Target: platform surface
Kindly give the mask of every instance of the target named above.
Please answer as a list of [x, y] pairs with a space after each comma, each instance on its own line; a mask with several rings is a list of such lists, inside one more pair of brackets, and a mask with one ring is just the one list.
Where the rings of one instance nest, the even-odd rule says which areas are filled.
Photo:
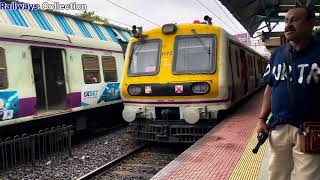
[[179, 179], [183, 180], [188, 179], [196, 180], [205, 179], [222, 180], [226, 179], [233, 180], [267, 180], [268, 178], [267, 170], [268, 160], [267, 142], [262, 146], [257, 154], [253, 154], [252, 150], [256, 144], [257, 140], [256, 126], [257, 126], [263, 94], [263, 90], [261, 90], [251, 97], [231, 114], [209, 132], [202, 138], [175, 159], [159, 172], [151, 179], [156, 180]]

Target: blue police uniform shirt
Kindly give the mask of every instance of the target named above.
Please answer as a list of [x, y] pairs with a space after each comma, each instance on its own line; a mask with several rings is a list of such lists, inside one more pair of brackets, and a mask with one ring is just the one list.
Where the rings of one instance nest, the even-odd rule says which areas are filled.
[[[320, 84], [319, 80], [320, 76], [320, 42], [316, 40], [312, 39], [306, 47], [298, 51], [296, 51], [290, 43], [280, 47], [273, 53], [267, 66], [263, 77], [264, 83], [272, 86], [271, 99], [271, 109], [272, 115], [269, 121], [269, 128], [271, 129], [280, 124], [290, 124], [298, 128], [304, 121], [309, 120], [320, 119]], [[294, 108], [290, 105], [292, 101], [288, 95], [286, 67], [284, 61], [285, 51], [288, 51], [288, 55], [289, 73], [292, 92], [292, 96], [294, 97], [295, 106]]]

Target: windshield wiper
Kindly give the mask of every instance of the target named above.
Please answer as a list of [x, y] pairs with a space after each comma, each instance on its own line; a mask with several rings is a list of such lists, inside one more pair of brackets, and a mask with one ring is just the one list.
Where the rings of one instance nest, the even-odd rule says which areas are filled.
[[195, 29], [192, 29], [192, 32], [201, 44], [202, 45], [204, 49], [208, 54], [209, 56], [211, 54], [210, 47], [207, 47], [206, 45], [202, 40], [197, 33]]

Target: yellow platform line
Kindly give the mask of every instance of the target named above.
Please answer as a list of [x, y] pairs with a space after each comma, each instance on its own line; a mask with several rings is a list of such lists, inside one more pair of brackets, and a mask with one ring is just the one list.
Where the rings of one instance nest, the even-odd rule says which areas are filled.
[[256, 130], [254, 130], [250, 139], [246, 147], [244, 152], [235, 167], [230, 177], [229, 176], [229, 180], [257, 180], [259, 173], [266, 148], [267, 141], [261, 146], [257, 154], [252, 154], [252, 150], [255, 146], [257, 142], [257, 135]]

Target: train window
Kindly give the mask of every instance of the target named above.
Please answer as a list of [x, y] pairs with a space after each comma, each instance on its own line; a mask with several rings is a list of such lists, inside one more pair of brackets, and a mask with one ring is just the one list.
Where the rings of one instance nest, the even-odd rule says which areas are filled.
[[83, 55], [82, 58], [83, 70], [84, 76], [84, 80], [86, 84], [90, 84], [99, 83], [101, 82], [100, 74], [99, 61], [97, 56], [87, 55]]
[[102, 64], [104, 77], [104, 81], [107, 82], [113, 82], [117, 81], [117, 73], [115, 57], [109, 56], [105, 56], [103, 57], [102, 58]]
[[236, 66], [238, 67], [236, 67], [237, 71], [237, 77], [240, 77], [240, 73], [239, 60], [239, 55], [237, 50], [235, 50], [235, 56], [236, 60], [235, 58], [236, 62]]
[[175, 43], [174, 55], [173, 66], [173, 73], [176, 74], [204, 73], [211, 73], [215, 72], [216, 56], [216, 37], [207, 35], [199, 35], [195, 36], [180, 36], [176, 38]]
[[5, 52], [3, 48], [0, 48], [0, 89], [4, 89], [8, 88], [8, 83], [7, 70], [6, 65]]
[[128, 73], [130, 75], [155, 75], [159, 70], [159, 66], [160, 54], [161, 50], [160, 49], [160, 45], [161, 41], [159, 40], [148, 40], [150, 41], [139, 42], [135, 42], [132, 46], [131, 51], [129, 68]]

